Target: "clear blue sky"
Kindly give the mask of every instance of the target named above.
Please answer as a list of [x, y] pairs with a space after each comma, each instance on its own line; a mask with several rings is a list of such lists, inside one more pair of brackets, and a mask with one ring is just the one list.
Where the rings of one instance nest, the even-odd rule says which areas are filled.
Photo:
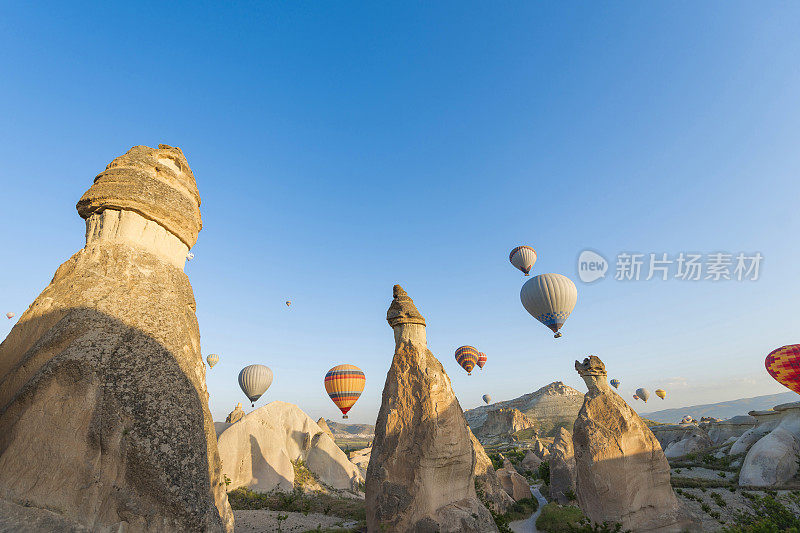
[[[0, 9], [0, 206], [3, 216], [0, 306], [21, 313], [46, 285], [57, 267], [83, 245], [84, 227], [73, 206], [99, 170], [134, 144], [181, 146], [195, 173], [202, 198], [203, 229], [186, 270], [196, 293], [204, 354], [219, 352], [220, 364], [207, 374], [212, 411], [219, 420], [242, 398], [235, 379], [244, 364], [265, 363], [275, 371], [275, 382], [264, 398], [295, 402], [314, 417], [339, 415], [321, 385], [327, 369], [344, 361], [361, 366], [368, 378], [363, 396], [351, 413], [352, 422], [374, 422], [394, 344], [385, 317], [393, 283], [402, 283], [427, 319], [430, 349], [443, 361], [463, 408], [475, 407], [487, 391], [497, 400], [512, 398], [558, 379], [585, 391], [573, 368], [574, 359], [599, 354], [628, 397], [636, 386], [667, 387], [671, 396], [639, 407], [648, 410], [785, 391], [763, 369], [764, 356], [776, 346], [799, 342], [798, 298], [800, 163], [800, 5], [792, 2], [630, 2], [561, 4], [461, 2], [421, 3], [271, 2], [220, 6], [215, 3], [5, 3]], [[617, 252], [761, 252], [766, 259], [758, 282], [603, 281], [579, 286], [578, 304], [559, 341], [520, 307], [519, 290], [525, 278], [508, 263], [509, 248], [526, 242], [540, 253], [534, 273], [561, 272], [576, 280], [576, 257], [585, 247], [599, 250], [612, 261]], [[461, 344], [473, 344], [490, 356], [485, 369], [468, 377], [455, 363], [452, 351]], [[6, 336], [12, 322], [3, 320], [0, 336]]]

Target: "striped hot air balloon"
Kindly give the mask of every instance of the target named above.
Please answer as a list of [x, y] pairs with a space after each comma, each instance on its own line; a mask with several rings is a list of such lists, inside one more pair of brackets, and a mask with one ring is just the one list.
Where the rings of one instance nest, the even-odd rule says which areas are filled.
[[479, 352], [477, 363], [476, 363], [478, 367], [482, 369], [487, 360], [487, 357], [485, 353], [481, 352]]
[[218, 354], [210, 354], [207, 358], [207, 362], [210, 368], [212, 368], [218, 363], [219, 359], [219, 358]]
[[662, 389], [657, 389], [654, 391], [657, 396], [663, 400], [666, 396], [666, 392]]
[[483, 400], [487, 405], [491, 403], [491, 396], [487, 394], [484, 394], [482, 397]]
[[15, 315], [15, 313], [11, 312], [7, 312], [6, 315], [7, 319], [12, 319]]
[[610, 383], [615, 389], [619, 389], [618, 388], [621, 383], [620, 380], [616, 379], [612, 379], [611, 381], [610, 379]]
[[472, 370], [475, 366], [477, 364], [480, 352], [478, 352], [473, 346], [461, 346], [455, 350], [455, 358], [460, 366], [465, 369], [470, 376]]
[[800, 394], [800, 344], [784, 346], [773, 351], [768, 354], [765, 360], [765, 367], [769, 374], [778, 382], [796, 393]]
[[270, 386], [273, 380], [273, 374], [270, 368], [264, 365], [256, 364], [247, 366], [241, 370], [238, 379], [239, 385], [242, 390], [251, 401], [251, 406], [265, 393]]
[[557, 339], [562, 335], [559, 330], [572, 312], [577, 300], [577, 289], [574, 283], [568, 278], [559, 274], [549, 273], [535, 276], [526, 282], [521, 289], [520, 296], [522, 304], [531, 315], [554, 332]]
[[331, 368], [327, 373], [324, 380], [325, 389], [331, 399], [341, 411], [344, 419], [348, 418], [347, 413], [357, 401], [365, 386], [365, 376], [362, 370], [353, 365], [347, 364], [342, 364]]
[[634, 393], [633, 398], [634, 400], [638, 400], [639, 398], [639, 396], [635, 394]]
[[523, 245], [515, 247], [510, 253], [509, 258], [510, 263], [525, 274], [525, 276], [528, 276], [537, 259], [537, 255], [535, 251], [532, 247]]

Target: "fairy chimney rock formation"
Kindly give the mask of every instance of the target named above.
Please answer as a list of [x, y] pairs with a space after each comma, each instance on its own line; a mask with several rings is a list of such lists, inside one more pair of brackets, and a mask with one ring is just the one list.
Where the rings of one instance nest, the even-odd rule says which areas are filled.
[[394, 331], [395, 353], [385, 382], [366, 479], [366, 505], [368, 530], [372, 532], [385, 531], [497, 532], [492, 516], [476, 495], [474, 473], [476, 457], [465, 418], [442, 365], [427, 348], [424, 319], [402, 287], [394, 285], [392, 302], [387, 313], [387, 320]]
[[597, 523], [607, 522], [621, 522], [624, 528], [636, 531], [674, 531], [693, 530], [692, 521], [680, 508], [670, 483], [670, 467], [657, 439], [638, 415], [608, 384], [606, 371], [601, 359], [591, 355], [582, 362], [575, 361], [575, 368], [588, 387], [582, 408], [574, 425], [573, 440], [576, 468], [576, 494], [579, 506], [590, 520]]
[[192, 172], [181, 150], [161, 144], [158, 149], [138, 145], [110, 163], [76, 205], [79, 213], [86, 221], [86, 245], [57, 269], [53, 279], [22, 316], [0, 347], [0, 499], [23, 515], [59, 510], [52, 518], [62, 530], [189, 531], [233, 531], [233, 517], [223, 484], [214, 425], [209, 409], [193, 290], [182, 268], [189, 248], [194, 244], [201, 227], [199, 195]]
[[474, 471], [476, 490], [482, 493], [481, 499], [497, 514], [505, 514], [510, 506], [514, 504], [514, 499], [505, 490], [502, 483], [495, 470], [491, 460], [478, 440], [470, 430], [470, 437], [475, 453], [476, 458]]
[[574, 454], [572, 433], [563, 428], [559, 428], [553, 442], [549, 459], [550, 471], [550, 497], [558, 503], [567, 504], [574, 497], [575, 489], [576, 464]]
[[334, 436], [325, 418], [324, 417], [320, 417], [317, 422], [318, 426], [327, 434], [332, 438], [334, 437]]
[[238, 403], [233, 411], [229, 413], [225, 421], [227, 423], [234, 423], [238, 421], [244, 417], [246, 413], [242, 408], [242, 403]]

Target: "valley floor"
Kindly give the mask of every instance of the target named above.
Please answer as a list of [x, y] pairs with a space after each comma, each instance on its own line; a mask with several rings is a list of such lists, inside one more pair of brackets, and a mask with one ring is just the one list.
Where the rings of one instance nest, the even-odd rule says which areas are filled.
[[[278, 531], [295, 533], [300, 533], [312, 530], [341, 529], [347, 530], [358, 526], [358, 522], [333, 516], [316, 513], [287, 512], [258, 509], [259, 510], [234, 510], [235, 524], [236, 533], [270, 533]], [[286, 516], [285, 520], [277, 520], [281, 516]]]

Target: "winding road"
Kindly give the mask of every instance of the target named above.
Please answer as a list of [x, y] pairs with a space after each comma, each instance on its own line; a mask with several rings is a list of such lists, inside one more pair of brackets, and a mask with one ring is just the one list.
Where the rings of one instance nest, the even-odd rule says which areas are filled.
[[532, 484], [531, 489], [532, 493], [539, 503], [536, 513], [533, 513], [528, 519], [512, 522], [508, 525], [514, 533], [535, 533], [538, 531], [535, 524], [537, 519], [542, 511], [543, 506], [547, 504], [547, 500], [542, 496], [539, 490], [539, 486], [533, 486]]

